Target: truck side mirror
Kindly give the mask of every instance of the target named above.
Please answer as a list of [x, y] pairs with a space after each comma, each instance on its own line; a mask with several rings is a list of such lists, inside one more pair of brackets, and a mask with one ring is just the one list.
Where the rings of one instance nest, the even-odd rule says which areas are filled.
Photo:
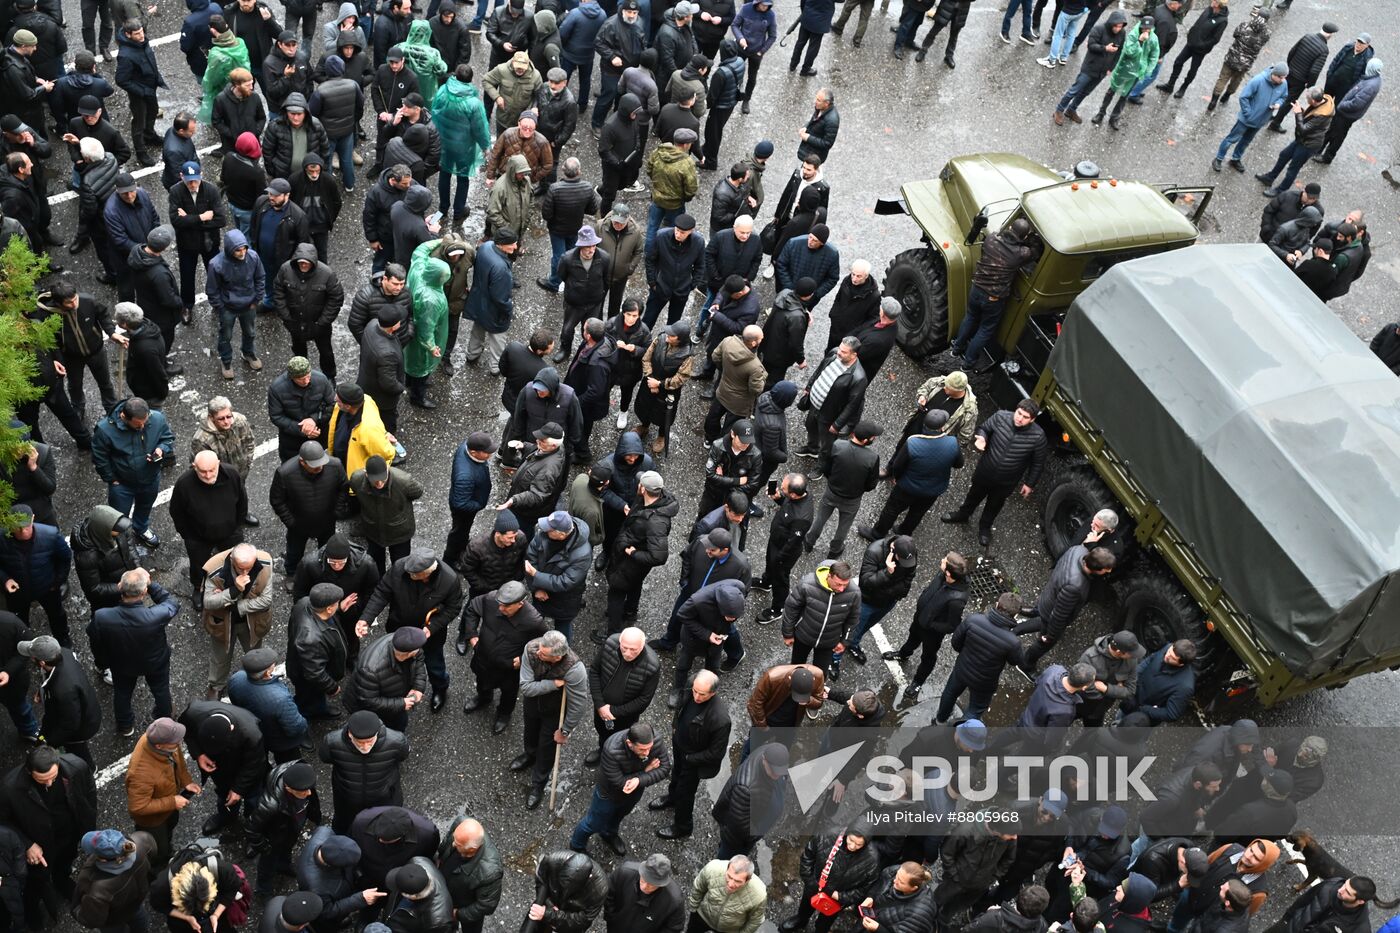
[[988, 218], [985, 211], [981, 211], [973, 217], [967, 234], [965, 240], [965, 245], [971, 245], [975, 243], [988, 224]]

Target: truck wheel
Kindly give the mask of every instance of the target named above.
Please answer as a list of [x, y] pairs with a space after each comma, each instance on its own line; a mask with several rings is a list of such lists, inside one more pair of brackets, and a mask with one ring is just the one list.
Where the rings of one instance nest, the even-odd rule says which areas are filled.
[[896, 256], [887, 268], [884, 294], [898, 299], [903, 309], [898, 321], [898, 344], [911, 358], [922, 359], [944, 349], [949, 344], [948, 323], [947, 285], [941, 256], [933, 249], [922, 248], [905, 251]]
[[1082, 541], [1076, 535], [1098, 511], [1104, 508], [1112, 508], [1121, 515], [1123, 511], [1105, 485], [1085, 466], [1077, 466], [1068, 470], [1046, 499], [1042, 519], [1042, 528], [1047, 552], [1055, 561], [1071, 546]]
[[1129, 574], [1115, 585], [1119, 598], [1119, 627], [1133, 632], [1150, 653], [1177, 639], [1188, 638], [1204, 647], [1208, 634], [1200, 609], [1175, 579], [1161, 569], [1145, 568]]

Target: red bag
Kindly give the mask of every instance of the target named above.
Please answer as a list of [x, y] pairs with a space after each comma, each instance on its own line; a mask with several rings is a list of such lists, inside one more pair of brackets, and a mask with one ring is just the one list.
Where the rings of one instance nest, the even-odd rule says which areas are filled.
[[813, 909], [823, 916], [833, 916], [841, 911], [842, 905], [835, 899], [823, 891], [825, 887], [836, 856], [844, 842], [844, 833], [838, 835], [826, 862], [820, 877], [817, 892], [810, 897], [809, 902]]

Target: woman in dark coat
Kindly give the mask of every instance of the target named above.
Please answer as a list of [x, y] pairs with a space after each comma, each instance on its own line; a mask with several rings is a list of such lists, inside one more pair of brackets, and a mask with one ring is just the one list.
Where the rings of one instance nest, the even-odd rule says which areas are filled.
[[635, 299], [627, 299], [624, 303], [620, 314], [609, 319], [605, 326], [605, 334], [612, 338], [617, 348], [611, 371], [611, 383], [619, 388], [619, 413], [616, 426], [618, 430], [625, 429], [627, 422], [627, 414], [635, 388], [642, 378], [642, 359], [651, 346], [651, 330], [641, 319], [641, 304]]
[[642, 381], [636, 399], [637, 433], [644, 441], [651, 424], [658, 425], [658, 436], [653, 443], [653, 451], [658, 453], [665, 449], [667, 437], [683, 385], [691, 377], [696, 361], [694, 348], [690, 342], [690, 325], [687, 319], [682, 318], [659, 332], [641, 359]]
[[[841, 912], [860, 904], [877, 880], [880, 871], [877, 850], [870, 843], [871, 826], [861, 819], [847, 831], [835, 836], [816, 836], [809, 840], [801, 855], [799, 873], [804, 884], [796, 915], [781, 925], [785, 933], [795, 933], [806, 928], [808, 922], [816, 911], [810, 902], [819, 890], [836, 901], [841, 909], [829, 915], [818, 914], [815, 926], [817, 933], [827, 933], [835, 923]], [[831, 871], [825, 873], [829, 862]]]

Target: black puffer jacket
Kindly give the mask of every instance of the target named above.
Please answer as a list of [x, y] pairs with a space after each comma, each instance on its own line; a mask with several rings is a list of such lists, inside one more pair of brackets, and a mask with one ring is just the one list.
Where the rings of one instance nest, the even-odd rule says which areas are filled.
[[880, 608], [890, 607], [908, 595], [917, 572], [917, 564], [913, 561], [907, 566], [897, 565], [894, 574], [888, 572], [886, 561], [893, 543], [893, 537], [885, 537], [868, 545], [862, 557], [859, 573], [859, 584], [862, 601]]
[[[300, 827], [300, 820], [294, 815], [293, 800], [301, 807], [301, 802], [286, 793], [286, 772], [298, 762], [288, 761], [275, 766], [268, 774], [261, 792], [256, 798], [250, 801], [251, 811], [247, 817], [248, 830], [256, 836], [267, 837], [271, 836], [285, 839], [289, 835], [293, 836]], [[314, 786], [302, 812], [306, 823], [320, 824], [321, 820], [321, 803], [317, 790]], [[294, 842], [294, 838], [286, 841]]]
[[[835, 891], [836, 899], [844, 908], [858, 904], [867, 896], [868, 890], [876, 881], [880, 870], [877, 852], [870, 839], [857, 852], [850, 852], [843, 839], [834, 857], [824, 890], [829, 894]], [[800, 856], [799, 875], [805, 886], [804, 896], [816, 890], [821, 875], [839, 837], [822, 835], [810, 837]]]
[[[269, 178], [291, 179], [294, 169], [300, 171], [300, 166], [293, 167], [291, 163], [293, 148], [293, 129], [284, 116], [275, 118], [270, 122], [261, 139], [264, 162]], [[328, 160], [330, 156], [327, 136], [320, 120], [307, 114], [303, 126], [307, 133], [307, 152], [313, 152]]]
[[861, 595], [857, 582], [853, 579], [842, 593], [836, 593], [824, 585], [833, 561], [828, 560], [820, 563], [815, 571], [803, 575], [798, 585], [793, 588], [783, 608], [782, 625], [783, 638], [794, 637], [804, 644], [820, 648], [829, 648], [844, 640], [859, 618]]
[[144, 310], [146, 317], [156, 322], [173, 322], [178, 316], [183, 305], [173, 271], [162, 256], [148, 252], [141, 244], [133, 246], [127, 258], [127, 263], [132, 275], [136, 301]]
[[[499, 852], [490, 836], [486, 834], [477, 853], [471, 859], [457, 859], [453, 870], [443, 874], [452, 901], [456, 920], [463, 924], [473, 924], [494, 913], [500, 901], [504, 868]], [[454, 853], [452, 840], [457, 826], [466, 818], [460, 815], [451, 824], [439, 849], [437, 860], [440, 865]]]
[[787, 423], [786, 411], [773, 398], [771, 390], [760, 395], [756, 403], [752, 420], [755, 428], [756, 446], [760, 449], [762, 458], [765, 464], [783, 464], [789, 459]]
[[607, 891], [607, 872], [588, 855], [567, 850], [550, 852], [542, 858], [536, 867], [534, 903], [544, 905], [543, 923], [556, 933], [585, 933], [603, 909]]
[[731, 435], [727, 432], [710, 444], [705, 467], [705, 487], [721, 491], [722, 496], [727, 496], [729, 491], [737, 489], [752, 497], [757, 493], [762, 472], [762, 454], [757, 444], [750, 444], [744, 451], [734, 452]]
[[995, 689], [1005, 665], [1021, 663], [1023, 656], [1021, 642], [1013, 632], [1015, 622], [991, 607], [987, 612], [968, 615], [957, 627], [952, 636], [952, 645], [959, 653], [955, 666], [955, 673], [971, 686], [983, 689]]
[[311, 418], [323, 431], [327, 425], [334, 406], [334, 389], [330, 380], [319, 371], [313, 370], [310, 381], [306, 387], [297, 386], [288, 374], [282, 372], [269, 386], [267, 396], [269, 418], [281, 435], [297, 438], [298, 447], [303, 437], [298, 423], [306, 418]]
[[537, 519], [549, 513], [561, 494], [567, 475], [568, 462], [562, 446], [547, 454], [536, 449], [527, 456], [512, 478], [509, 494], [512, 510], [520, 520], [522, 528], [528, 536], [534, 528]]
[[[660, 497], [649, 505], [639, 500], [633, 503], [630, 513], [625, 517], [614, 541], [608, 575], [609, 586], [624, 588], [640, 585], [652, 568], [665, 565], [669, 557], [669, 538], [672, 522], [679, 511], [679, 502], [670, 492], [663, 490]], [[630, 547], [635, 549], [630, 555], [624, 552]]]
[[368, 709], [381, 716], [401, 714], [404, 710], [403, 700], [412, 689], [427, 694], [428, 680], [423, 653], [419, 652], [405, 662], [398, 661], [393, 654], [391, 635], [385, 634], [362, 648], [354, 671], [347, 683], [345, 705], [352, 710]]
[[353, 812], [372, 806], [403, 804], [400, 763], [408, 757], [410, 749], [406, 738], [402, 732], [382, 726], [373, 747], [367, 754], [360, 753], [351, 741], [347, 725], [326, 734], [319, 750], [320, 760], [332, 765], [332, 785], [336, 806], [344, 805]]
[[1329, 50], [1327, 42], [1320, 31], [1309, 33], [1296, 41], [1287, 54], [1286, 61], [1289, 71], [1289, 81], [1305, 88], [1313, 86], [1320, 75], [1328, 57]]
[[392, 904], [408, 904], [408, 910], [396, 909], [393, 915], [394, 929], [400, 933], [441, 933], [456, 929], [452, 897], [447, 882], [430, 859], [422, 856], [414, 856], [409, 863], [422, 869], [428, 876], [430, 892], [425, 898], [409, 901], [402, 899], [405, 893], [390, 881], [386, 883], [387, 901]]
[[[598, 651], [589, 667], [589, 683], [595, 709], [608, 703], [617, 719], [634, 719], [644, 712], [653, 698], [659, 682], [659, 656], [653, 648], [646, 646], [632, 662], [625, 662], [620, 653], [620, 634], [613, 634]], [[620, 696], [626, 699], [614, 702], [611, 696]], [[619, 676], [623, 679], [620, 685], [613, 683]]]
[[[274, 302], [278, 315], [293, 336], [305, 340], [329, 330], [342, 308], [344, 301], [344, 290], [338, 278], [329, 265], [319, 262], [314, 245], [303, 241], [293, 249], [291, 261], [281, 267], [274, 278]], [[298, 264], [301, 260], [313, 263], [311, 269], [303, 274]]]
[[569, 250], [561, 257], [558, 268], [558, 275], [564, 284], [563, 301], [566, 306], [597, 312], [608, 293], [612, 257], [603, 248], [596, 249], [590, 265], [585, 267], [579, 247]]
[[464, 612], [465, 633], [468, 638], [479, 638], [472, 663], [474, 668], [479, 662], [490, 669], [511, 669], [515, 659], [521, 657], [525, 646], [528, 642], [543, 635], [549, 627], [533, 604], [526, 602], [513, 617], [507, 618], [500, 612], [494, 589], [469, 601]]
[[142, 323], [138, 329], [128, 334], [127, 359], [127, 385], [132, 394], [152, 402], [160, 402], [168, 397], [170, 390], [166, 362], [167, 348], [159, 328], [155, 321], [148, 317]]
[[931, 884], [926, 884], [911, 894], [904, 894], [894, 889], [894, 879], [899, 870], [900, 865], [891, 865], [885, 869], [871, 891], [873, 905], [882, 933], [932, 933], [937, 913]]
[[307, 688], [322, 694], [331, 695], [336, 692], [347, 671], [348, 650], [344, 634], [334, 618], [322, 621], [311, 609], [309, 598], [300, 598], [294, 605], [288, 621], [286, 668], [288, 678], [297, 688], [298, 693]]
[[521, 579], [527, 543], [526, 535], [517, 533], [514, 541], [509, 547], [503, 548], [497, 545], [493, 531], [470, 539], [460, 561], [460, 570], [467, 583], [470, 595], [475, 597], [495, 590], [508, 581]]
[[102, 608], [117, 606], [120, 602], [117, 587], [123, 573], [138, 567], [135, 534], [129, 522], [114, 538], [111, 533], [122, 516], [110, 507], [101, 506], [75, 526], [70, 536], [70, 546], [73, 552], [73, 561], [81, 588], [93, 611]]
[[[347, 322], [348, 329], [358, 344], [366, 328], [377, 319], [379, 308], [390, 307], [396, 309], [405, 323], [395, 335], [401, 344], [406, 344], [413, 332], [410, 310], [410, 295], [406, 286], [398, 295], [391, 297], [384, 293], [379, 282], [371, 281], [362, 285], [353, 296]], [[388, 234], [386, 222], [386, 244], [392, 241], [392, 236]]]
[[[352, 608], [339, 610], [338, 616], [342, 630], [349, 631], [360, 618], [366, 603], [378, 582], [380, 575], [377, 567], [361, 546], [351, 543], [350, 555], [344, 568], [336, 572], [327, 562], [325, 546], [304, 557], [297, 569], [292, 594], [296, 600], [309, 595], [311, 588], [319, 583], [331, 583], [339, 586], [346, 595], [358, 594], [359, 598]], [[357, 654], [359, 644], [345, 646]]]
[[1048, 445], [1044, 431], [1034, 421], [1023, 428], [1016, 427], [1012, 412], [1003, 410], [995, 413], [978, 427], [976, 434], [987, 438], [987, 448], [982, 454], [975, 471], [975, 479], [994, 486], [1010, 486], [1020, 482], [1033, 488], [1039, 480], [1048, 451]]
[[80, 171], [80, 180], [78, 189], [79, 201], [79, 218], [86, 227], [102, 224], [102, 211], [108, 199], [115, 190], [116, 180], [121, 169], [114, 155], [108, 152], [100, 162], [84, 165]]
[[319, 474], [312, 474], [303, 469], [299, 459], [290, 459], [275, 470], [270, 492], [270, 504], [280, 520], [288, 527], [310, 536], [328, 536], [334, 532], [336, 507], [348, 482], [344, 468], [338, 458], [332, 457]]
[[[393, 205], [402, 201], [409, 189], [399, 189], [389, 183], [389, 169], [385, 168], [366, 196], [361, 217], [365, 241], [380, 243], [385, 249], [392, 250], [393, 232], [390, 214]], [[356, 304], [367, 289], [381, 290], [371, 281], [361, 288], [356, 297]], [[352, 307], [351, 331], [359, 340], [359, 334], [354, 327], [354, 307]], [[367, 323], [370, 318], [366, 317], [362, 320]], [[361, 323], [360, 332], [365, 326]]]
[[1083, 568], [1083, 562], [1088, 551], [1083, 544], [1069, 548], [1056, 562], [1049, 579], [1037, 598], [1035, 607], [1047, 636], [1056, 639], [1062, 634], [1089, 598], [1090, 578]]

